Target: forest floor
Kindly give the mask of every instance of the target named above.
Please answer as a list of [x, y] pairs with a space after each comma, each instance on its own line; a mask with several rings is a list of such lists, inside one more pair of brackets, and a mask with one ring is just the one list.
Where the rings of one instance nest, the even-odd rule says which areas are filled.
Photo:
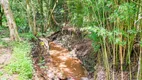
[[18, 75], [17, 74], [13, 74], [9, 75], [9, 72], [8, 74], [6, 70], [5, 72], [4, 66], [5, 66], [10, 63], [10, 61], [12, 57], [12, 50], [10, 48], [6, 47], [0, 47], [0, 80], [18, 80]]
[[[32, 80], [95, 80], [93, 79], [100, 80], [106, 80], [106, 71], [104, 68], [104, 66], [99, 63], [98, 58], [99, 59], [97, 54], [95, 54], [92, 44], [91, 40], [87, 38], [83, 38], [79, 37], [81, 35], [75, 34], [71, 34], [59, 32], [55, 32], [50, 35], [46, 37], [38, 38], [38, 40], [34, 41], [33, 41], [35, 46], [34, 47], [30, 45], [32, 43], [29, 41], [15, 42], [12, 44], [8, 42], [0, 42], [5, 45], [0, 46], [0, 80], [27, 80], [32, 78]], [[115, 75], [115, 80], [120, 80], [120, 72], [114, 71]], [[128, 72], [124, 72], [124, 80], [128, 80]], [[9, 71], [5, 70], [5, 66], [6, 66], [9, 65], [7, 70], [11, 70], [13, 69], [12, 73], [10, 75]], [[15, 57], [15, 61], [11, 62], [13, 57], [13, 53]], [[22, 79], [18, 78], [21, 74]], [[110, 70], [110, 74], [112, 75], [112, 70]], [[8, 40], [9, 39], [3, 38], [4, 40]], [[30, 49], [33, 47], [33, 50]]]

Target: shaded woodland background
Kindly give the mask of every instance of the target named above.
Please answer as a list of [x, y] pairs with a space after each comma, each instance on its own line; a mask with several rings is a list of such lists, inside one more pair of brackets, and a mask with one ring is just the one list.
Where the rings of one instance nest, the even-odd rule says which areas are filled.
[[[23, 40], [21, 36], [26, 36], [28, 40], [34, 41], [38, 39], [38, 37], [46, 37], [55, 32], [60, 31], [66, 30], [72, 34], [73, 36], [77, 33], [81, 39], [87, 38], [91, 40], [94, 52], [90, 54], [96, 55], [94, 59], [96, 64], [102, 65], [105, 69], [108, 80], [112, 77], [110, 70], [112, 70], [112, 73], [116, 72], [120, 72], [122, 80], [123, 80], [124, 72], [128, 72], [129, 80], [135, 80], [133, 79], [141, 80], [142, 78], [142, 22], [142, 0], [8, 0], [0, 0], [1, 5], [0, 8], [0, 25], [2, 30], [7, 28], [7, 34], [3, 34], [3, 32], [0, 32], [1, 38], [6, 37], [3, 35], [9, 36], [10, 34], [10, 39], [13, 40], [19, 41]], [[92, 67], [92, 72], [96, 71]], [[8, 30], [9, 26], [9, 32]], [[95, 66], [97, 65], [92, 65]]]

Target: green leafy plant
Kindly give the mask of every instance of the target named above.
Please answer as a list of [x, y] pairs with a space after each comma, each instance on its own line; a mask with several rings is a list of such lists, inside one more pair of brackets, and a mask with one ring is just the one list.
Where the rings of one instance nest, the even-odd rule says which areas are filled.
[[134, 19], [136, 12], [137, 12], [136, 5], [132, 3], [126, 3], [128, 2], [121, 4], [119, 7], [114, 10], [114, 11], [110, 16], [111, 21], [116, 21], [117, 18], [119, 18], [122, 23], [124, 21], [127, 22], [131, 19]]
[[31, 58], [30, 58], [29, 54], [31, 50], [31, 47], [29, 43], [27, 42], [12, 42], [11, 45], [13, 46], [13, 50], [12, 59], [10, 63], [11, 64], [9, 64], [5, 67], [6, 71], [7, 71], [12, 74], [18, 74], [20, 79], [21, 80], [25, 80], [33, 78], [32, 77], [33, 70]]
[[3, 74], [2, 70], [1, 72], [0, 70], [0, 76], [4, 75]]

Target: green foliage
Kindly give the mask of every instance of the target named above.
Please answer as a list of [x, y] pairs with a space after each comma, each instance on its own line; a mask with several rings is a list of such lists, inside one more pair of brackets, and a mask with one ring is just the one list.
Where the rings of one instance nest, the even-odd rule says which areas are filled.
[[84, 1], [80, 0], [76, 0], [74, 1], [70, 1], [66, 2], [68, 3], [68, 6], [71, 12], [71, 15], [70, 16], [72, 24], [79, 27], [85, 27], [89, 25], [101, 26], [99, 25], [101, 24], [102, 26], [102, 22], [104, 22], [108, 19], [108, 15], [104, 15], [104, 13], [107, 14], [112, 12], [111, 10], [112, 8], [110, 7], [114, 4], [113, 3], [112, 1], [107, 1], [99, 0], [95, 1], [91, 0], [82, 0]]
[[27, 40], [32, 40], [32, 39], [36, 40], [37, 39], [33, 34], [29, 32], [30, 33], [24, 33], [20, 34], [21, 37]]
[[2, 27], [0, 26], [2, 28], [7, 27], [9, 27], [7, 25], [7, 21], [5, 15], [3, 15], [2, 18]]
[[[26, 1], [12, 0], [10, 0], [9, 3], [10, 3], [10, 7], [11, 7], [14, 18], [18, 29], [18, 32], [23, 32], [27, 31], [28, 26], [29, 27], [27, 23], [28, 23], [27, 17], [25, 16], [27, 16], [26, 11], [26, 7], [25, 9], [26, 5], [25, 3]], [[19, 7], [19, 5], [20, 5], [20, 6]], [[17, 6], [18, 6], [18, 7], [17, 8]]]
[[2, 70], [1, 72], [0, 70], [0, 76], [4, 75], [3, 74]]
[[132, 3], [123, 3], [125, 4], [121, 4], [118, 8], [117, 7], [114, 11], [110, 16], [111, 21], [114, 21], [112, 22], [116, 21], [117, 18], [119, 18], [122, 23], [124, 21], [128, 23], [128, 21], [132, 19], [133, 20], [136, 14], [137, 10], [136, 5]]
[[0, 26], [0, 39], [3, 38], [5, 38], [9, 36], [9, 32], [8, 27], [6, 27], [2, 26], [1, 28]]
[[0, 38], [1, 42], [0, 40], [0, 46], [7, 47], [8, 45], [8, 43], [4, 41], [3, 42]]
[[30, 58], [29, 54], [31, 50], [31, 47], [29, 43], [27, 42], [13, 42], [9, 45], [13, 46], [13, 50], [12, 59], [10, 63], [11, 64], [9, 64], [5, 67], [6, 71], [7, 71], [12, 74], [19, 74], [19, 78], [21, 78], [18, 80], [27, 80], [32, 78], [33, 69], [32, 64], [31, 58]]
[[142, 48], [142, 41], [140, 41], [140, 45]]
[[71, 13], [69, 17], [70, 19], [71, 17], [71, 20], [72, 24], [78, 26], [78, 27], [82, 27], [83, 25], [84, 11], [83, 13], [84, 10], [82, 9], [86, 8], [82, 6], [85, 5], [82, 3], [85, 3], [81, 0], [76, 0], [72, 1], [67, 1], [68, 6], [70, 9]]
[[101, 39], [100, 38], [97, 34], [98, 33], [93, 32], [89, 35], [87, 36], [93, 41], [92, 45], [94, 49], [95, 53], [96, 52], [100, 49], [100, 43]]

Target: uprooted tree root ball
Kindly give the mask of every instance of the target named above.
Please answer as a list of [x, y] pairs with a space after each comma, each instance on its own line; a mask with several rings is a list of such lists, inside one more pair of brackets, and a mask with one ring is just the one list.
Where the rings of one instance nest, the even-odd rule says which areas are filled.
[[[53, 36], [53, 35], [47, 38], [39, 38], [39, 39], [36, 43], [36, 45], [33, 50], [33, 59], [35, 71], [34, 78], [36, 80], [36, 78], [41, 78], [45, 80], [56, 79], [71, 79], [75, 80], [88, 79], [93, 79], [93, 75], [92, 73], [95, 65], [90, 63], [95, 63], [95, 61], [93, 58], [95, 57], [93, 53], [93, 49], [91, 46], [91, 40], [87, 39], [80, 39], [75, 36], [69, 34], [65, 34], [59, 33], [58, 34], [53, 34], [58, 36], [55, 36], [54, 37], [57, 38], [53, 40]], [[88, 75], [90, 74], [91, 76]], [[61, 35], [59, 36], [57, 35]]]

